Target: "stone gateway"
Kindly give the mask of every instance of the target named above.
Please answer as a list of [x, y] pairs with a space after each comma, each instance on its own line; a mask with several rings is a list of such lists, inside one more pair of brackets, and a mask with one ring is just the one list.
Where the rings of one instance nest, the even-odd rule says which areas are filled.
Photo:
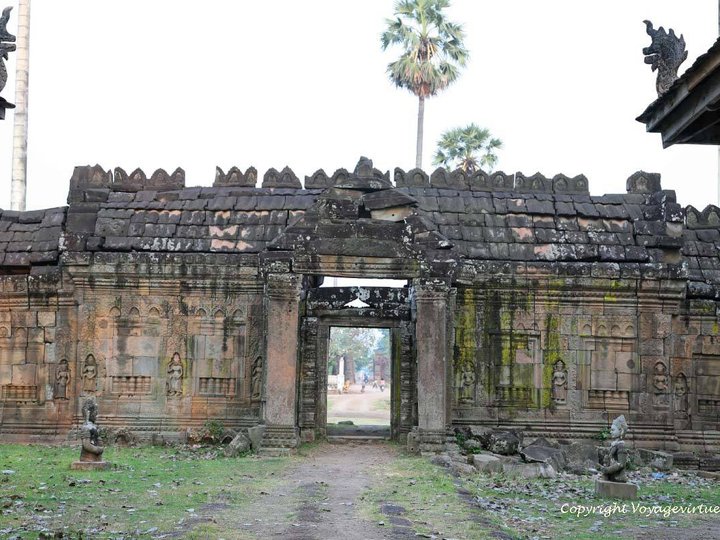
[[[395, 170], [394, 181], [363, 158], [354, 171], [316, 172], [302, 183], [290, 169], [267, 171], [259, 188], [256, 169], [217, 171], [214, 187], [185, 187], [184, 172], [105, 171], [100, 166], [75, 168], [66, 207], [24, 212], [0, 212], [0, 439], [4, 441], [46, 441], [82, 424], [82, 401], [95, 397], [104, 428], [144, 438], [174, 439], [212, 419], [235, 431], [264, 426], [254, 432], [263, 451], [280, 453], [325, 434], [328, 345], [331, 326], [386, 328], [390, 330], [391, 430], [395, 439], [408, 437], [423, 451], [440, 450], [455, 427], [491, 426], [524, 431], [528, 437], [595, 440], [613, 417], [623, 414], [632, 428], [627, 440], [635, 446], [681, 451], [720, 450], [720, 348], [717, 305], [720, 276], [720, 208], [681, 208], [671, 191], [662, 190], [658, 175], [638, 171], [627, 180], [627, 193], [590, 196], [587, 178], [456, 171]], [[406, 279], [403, 288], [321, 288], [324, 276]]]

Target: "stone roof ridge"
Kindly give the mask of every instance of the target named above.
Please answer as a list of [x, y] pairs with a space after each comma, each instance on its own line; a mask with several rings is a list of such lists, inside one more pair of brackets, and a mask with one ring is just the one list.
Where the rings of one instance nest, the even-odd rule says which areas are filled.
[[305, 176], [304, 183], [304, 189], [325, 189], [333, 187], [333, 179], [327, 175], [325, 171], [321, 168], [316, 171], [310, 176]]
[[451, 171], [445, 168], [439, 167], [434, 170], [430, 176], [421, 169], [414, 168], [406, 172], [400, 168], [394, 168], [394, 179], [397, 187], [406, 187], [467, 190], [472, 191], [522, 192], [537, 193], [589, 194], [589, 183], [587, 177], [581, 174], [573, 177], [562, 174], [557, 174], [550, 179], [539, 173], [527, 176], [520, 172], [513, 174], [508, 174], [502, 171], [487, 172], [482, 170], [469, 173], [460, 168]]
[[372, 160], [366, 157], [361, 156], [352, 173], [343, 168], [336, 170], [332, 177], [332, 186], [336, 188], [364, 191], [375, 191], [394, 188], [389, 177], [389, 172], [384, 173], [378, 169], [374, 167]]
[[182, 189], [185, 185], [185, 172], [181, 167], [176, 168], [172, 174], [161, 168], [155, 170], [149, 179], [141, 168], [137, 168], [129, 175], [122, 167], [116, 167], [114, 171], [105, 170], [97, 163], [93, 166], [76, 166], [71, 177], [68, 203], [77, 202], [91, 202], [100, 199], [106, 199], [109, 192], [166, 191]]
[[708, 205], [701, 211], [698, 210], [691, 205], [688, 205], [685, 209], [685, 224], [688, 229], [716, 229], [720, 228], [720, 208], [714, 205]]
[[658, 173], [651, 173], [640, 170], [632, 174], [626, 181], [626, 189], [628, 193], [648, 194], [662, 191], [661, 182], [661, 175]]
[[257, 182], [257, 169], [251, 165], [244, 174], [238, 167], [232, 166], [226, 174], [221, 167], [216, 166], [216, 172], [213, 187], [255, 187]]
[[275, 168], [268, 169], [263, 176], [262, 187], [265, 188], [289, 188], [302, 189], [302, 185], [300, 181], [293, 171], [289, 166], [285, 166], [279, 173]]
[[164, 168], [156, 169], [148, 180], [144, 171], [140, 168], [136, 168], [133, 172], [128, 175], [122, 167], [116, 167], [114, 170], [112, 186], [110, 186], [112, 191], [127, 192], [147, 191], [151, 190], [158, 191], [166, 191], [182, 189], [185, 185], [185, 171], [179, 167], [170, 175]]

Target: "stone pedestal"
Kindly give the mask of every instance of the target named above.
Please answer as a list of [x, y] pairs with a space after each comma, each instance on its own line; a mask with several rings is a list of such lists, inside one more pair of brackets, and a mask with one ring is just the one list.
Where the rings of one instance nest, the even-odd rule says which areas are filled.
[[443, 451], [445, 443], [445, 434], [447, 422], [447, 383], [446, 378], [447, 368], [446, 317], [449, 288], [444, 282], [420, 281], [415, 284], [417, 312], [416, 317], [417, 355], [418, 421], [418, 439], [420, 451], [424, 453]]
[[289, 455], [299, 444], [298, 428], [294, 426], [290, 425], [283, 426], [279, 425], [267, 425], [263, 433], [261, 445], [259, 452], [260, 455], [269, 456], [280, 456]]
[[111, 466], [110, 462], [100, 461], [75, 461], [70, 466], [71, 470], [87, 471], [108, 470]]
[[637, 485], [623, 482], [614, 482], [598, 479], [595, 480], [595, 491], [598, 496], [609, 498], [614, 498], [634, 500], [637, 499]]
[[266, 290], [267, 304], [267, 326], [266, 330], [267, 348], [267, 367], [265, 377], [265, 420], [266, 428], [264, 433], [261, 452], [265, 454], [277, 454], [286, 453], [298, 445], [298, 431], [296, 423], [297, 362], [300, 289], [300, 277], [295, 274], [268, 274]]

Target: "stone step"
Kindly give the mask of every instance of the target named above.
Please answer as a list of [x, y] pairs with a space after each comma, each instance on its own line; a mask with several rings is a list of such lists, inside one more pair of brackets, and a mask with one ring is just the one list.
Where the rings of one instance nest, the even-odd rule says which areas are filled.
[[368, 435], [357, 436], [345, 435], [327, 435], [327, 441], [332, 444], [347, 444], [351, 443], [356, 444], [377, 444], [386, 442], [390, 440], [389, 437]]

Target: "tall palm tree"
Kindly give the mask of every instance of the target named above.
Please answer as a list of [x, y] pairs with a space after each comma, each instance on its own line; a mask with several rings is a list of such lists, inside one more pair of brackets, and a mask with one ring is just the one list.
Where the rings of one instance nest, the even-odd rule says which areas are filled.
[[388, 65], [388, 73], [393, 83], [400, 88], [405, 88], [418, 97], [418, 117], [416, 159], [416, 168], [422, 168], [423, 127], [425, 99], [444, 89], [458, 78], [461, 67], [465, 67], [468, 57], [468, 52], [463, 43], [464, 33], [461, 25], [448, 21], [443, 12], [450, 4], [450, 0], [397, 0], [394, 9], [395, 18], [386, 20], [387, 28], [381, 35], [381, 43], [384, 51], [392, 45], [399, 45], [403, 51], [400, 57]]
[[473, 173], [484, 165], [490, 172], [499, 160], [495, 152], [502, 148], [502, 140], [492, 137], [488, 129], [482, 128], [472, 122], [469, 126], [451, 129], [444, 132], [437, 144], [437, 149], [433, 160], [433, 164], [444, 166], [448, 168], [457, 167], [468, 173]]

